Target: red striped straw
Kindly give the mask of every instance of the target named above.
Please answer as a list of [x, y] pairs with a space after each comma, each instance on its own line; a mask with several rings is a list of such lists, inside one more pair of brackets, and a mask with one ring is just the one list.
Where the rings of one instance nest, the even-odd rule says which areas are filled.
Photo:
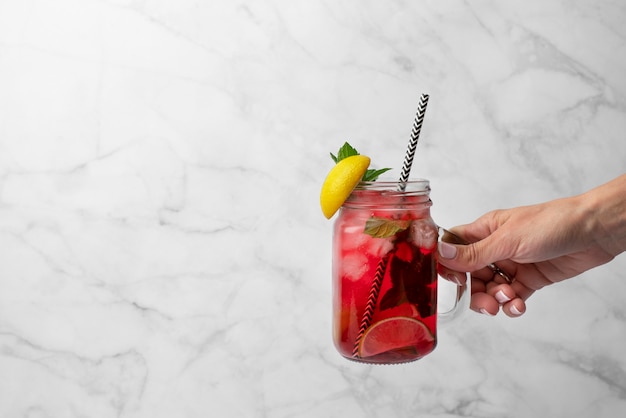
[[[412, 128], [409, 143], [406, 152], [400, 178], [398, 182], [398, 191], [405, 191], [412, 165], [416, 148], [423, 123], [426, 109], [428, 103], [429, 95], [422, 94], [419, 102], [418, 107]], [[366, 330], [370, 326], [374, 310], [377, 304], [381, 286], [385, 273], [389, 257], [389, 252], [378, 264], [366, 306], [360, 325], [358, 334], [353, 349], [353, 357], [358, 358], [359, 347], [363, 336]]]
[[358, 357], [359, 348], [361, 340], [365, 332], [371, 323], [374, 309], [377, 303], [378, 297], [386, 269], [389, 256], [388, 252], [381, 260], [378, 265], [369, 295], [366, 307], [360, 325], [359, 331], [353, 349], [353, 357]]

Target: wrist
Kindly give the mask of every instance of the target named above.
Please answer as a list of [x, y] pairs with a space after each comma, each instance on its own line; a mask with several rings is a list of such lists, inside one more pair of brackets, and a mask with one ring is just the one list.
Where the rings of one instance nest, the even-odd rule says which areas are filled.
[[579, 196], [584, 213], [584, 232], [589, 234], [593, 241], [592, 245], [598, 246], [611, 255], [615, 256], [626, 251], [626, 175], [622, 175], [614, 180], [587, 192]]

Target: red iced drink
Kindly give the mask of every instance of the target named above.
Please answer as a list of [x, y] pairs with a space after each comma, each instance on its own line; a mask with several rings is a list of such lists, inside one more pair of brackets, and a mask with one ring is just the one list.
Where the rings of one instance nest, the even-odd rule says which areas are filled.
[[401, 363], [416, 360], [430, 353], [436, 344], [437, 290], [436, 251], [438, 230], [430, 215], [429, 183], [425, 180], [407, 182], [406, 191], [397, 191], [398, 183], [362, 183], [356, 188], [342, 207], [334, 226], [333, 257], [333, 327], [335, 348], [346, 358], [367, 363]]

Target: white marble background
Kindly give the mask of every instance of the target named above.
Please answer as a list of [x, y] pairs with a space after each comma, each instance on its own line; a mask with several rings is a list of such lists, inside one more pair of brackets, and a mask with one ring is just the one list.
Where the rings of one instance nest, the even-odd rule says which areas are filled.
[[330, 334], [330, 225], [318, 207], [319, 186], [333, 163], [327, 155], [348, 140], [380, 166], [400, 167], [420, 92], [432, 95], [412, 175], [432, 180], [435, 220], [447, 226], [468, 222], [490, 209], [527, 204], [584, 191], [626, 171], [626, 4], [620, 0], [529, 1], [127, 0], [0, 0], [0, 417], [49, 418], [82, 417], [618, 417], [626, 410], [626, 257], [541, 292], [529, 299], [527, 314], [518, 320], [470, 313], [440, 333], [440, 345], [431, 357], [403, 366], [364, 366], [343, 360], [333, 350]]

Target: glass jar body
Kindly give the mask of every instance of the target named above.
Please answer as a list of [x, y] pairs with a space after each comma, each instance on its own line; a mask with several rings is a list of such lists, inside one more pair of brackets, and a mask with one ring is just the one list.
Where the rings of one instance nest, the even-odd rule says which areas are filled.
[[398, 183], [363, 183], [358, 186], [342, 207], [334, 225], [333, 243], [333, 336], [335, 347], [342, 356], [355, 361], [387, 364], [414, 361], [433, 351], [436, 345], [437, 311], [437, 281], [436, 254], [438, 229], [430, 214], [429, 184], [427, 180], [406, 182], [406, 190], [398, 190]]

